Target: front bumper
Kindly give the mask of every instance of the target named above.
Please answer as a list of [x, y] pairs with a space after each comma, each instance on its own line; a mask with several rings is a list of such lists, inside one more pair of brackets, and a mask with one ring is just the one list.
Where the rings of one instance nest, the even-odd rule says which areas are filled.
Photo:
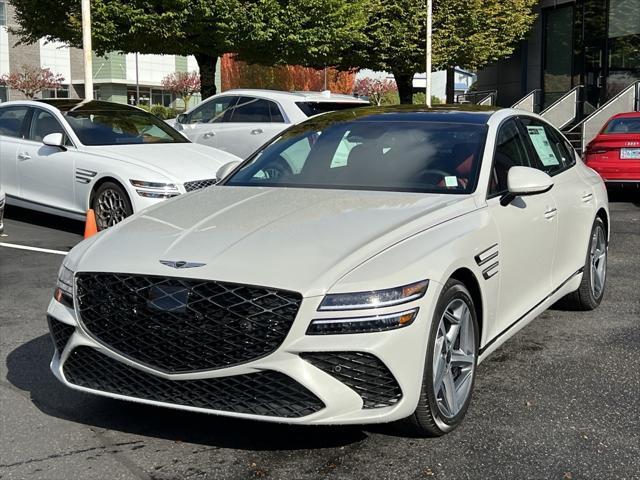
[[[336, 312], [321, 313], [316, 311], [322, 297], [304, 298], [292, 327], [281, 346], [274, 352], [262, 358], [227, 368], [172, 374], [153, 369], [121, 355], [92, 338], [77, 320], [75, 311], [52, 299], [47, 312], [51, 322], [61, 322], [63, 328], [68, 325], [68, 335], [58, 345], [50, 366], [56, 377], [70, 388], [114, 398], [191, 411], [276, 422], [296, 424], [357, 424], [390, 422], [410, 416], [417, 406], [422, 378], [430, 322], [440, 286], [433, 281], [422, 299], [401, 306], [402, 310], [418, 306], [420, 310], [414, 322], [406, 327], [391, 331], [361, 334], [331, 335], [305, 335], [309, 323], [313, 318], [336, 317]], [[134, 375], [159, 386], [153, 391], [174, 392], [160, 397], [125, 389], [115, 389], [99, 381], [96, 388], [87, 388], [65, 370], [76, 349], [87, 348], [100, 354], [113, 367], [105, 375]], [[259, 374], [270, 374], [275, 384], [270, 383], [267, 389], [274, 390], [277, 385], [286, 395], [278, 397], [290, 400], [292, 407], [277, 405], [273, 397], [261, 400], [259, 409], [242, 409], [242, 405], [262, 397], [263, 393], [253, 380]], [[252, 381], [241, 383], [232, 403], [224, 403], [224, 398], [198, 390], [203, 384], [198, 382], [209, 381], [214, 391], [227, 392], [229, 381], [242, 381], [246, 378]], [[358, 367], [355, 371], [342, 368], [335, 361], [346, 352], [360, 366], [368, 362], [379, 370], [365, 371]], [[372, 400], [358, 386], [376, 385], [377, 390], [391, 399], [388, 403]], [[202, 399], [185, 401], [182, 386], [194, 385]], [[378, 373], [385, 370], [392, 376], [393, 382], [381, 378]], [[382, 314], [397, 311], [397, 306], [373, 312]], [[339, 316], [352, 317], [354, 312], [345, 312]]]

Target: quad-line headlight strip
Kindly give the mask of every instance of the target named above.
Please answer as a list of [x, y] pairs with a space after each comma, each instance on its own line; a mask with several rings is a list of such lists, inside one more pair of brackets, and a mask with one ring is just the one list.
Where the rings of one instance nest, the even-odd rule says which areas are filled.
[[136, 192], [143, 197], [154, 198], [171, 198], [180, 194], [178, 188], [175, 184], [171, 183], [148, 182], [144, 181], [131, 179], [130, 183], [136, 188]]
[[418, 282], [395, 288], [374, 291], [326, 295], [319, 307], [317, 311], [337, 311], [380, 308], [393, 306], [409, 302], [421, 298], [426, 292], [428, 285], [428, 280], [423, 280]]

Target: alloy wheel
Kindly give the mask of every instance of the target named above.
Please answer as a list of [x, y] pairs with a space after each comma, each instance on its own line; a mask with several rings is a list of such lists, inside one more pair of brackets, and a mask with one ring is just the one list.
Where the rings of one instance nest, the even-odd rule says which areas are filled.
[[590, 250], [590, 265], [591, 287], [594, 298], [598, 299], [603, 293], [606, 277], [607, 255], [607, 248], [605, 234], [603, 228], [598, 225], [595, 229], [592, 236]]
[[451, 301], [446, 307], [440, 320], [436, 336], [433, 357], [433, 388], [437, 406], [441, 415], [447, 418], [454, 418], [463, 408], [471, 392], [475, 367], [476, 348], [475, 341], [474, 323], [469, 306], [464, 300], [458, 298]]
[[127, 215], [126, 201], [118, 191], [108, 188], [101, 192], [96, 201], [96, 206], [95, 210], [97, 223], [100, 230], [107, 228], [116, 224], [125, 219]]

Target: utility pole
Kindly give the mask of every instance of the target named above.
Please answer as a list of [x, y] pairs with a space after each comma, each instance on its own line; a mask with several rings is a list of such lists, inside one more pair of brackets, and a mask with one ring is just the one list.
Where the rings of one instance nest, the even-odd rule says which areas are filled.
[[433, 12], [433, 0], [426, 0], [427, 15], [426, 22], [426, 62], [425, 77], [425, 94], [426, 98], [425, 101], [427, 107], [431, 107], [432, 77], [432, 34]]
[[93, 100], [93, 89], [92, 66], [92, 55], [91, 32], [90, 0], [81, 0], [82, 22], [83, 54], [84, 52], [84, 76], [85, 100]]
[[138, 52], [136, 52], [135, 55], [135, 65], [136, 87], [136, 101], [134, 105], [139, 106], [140, 95], [139, 74], [139, 69]]

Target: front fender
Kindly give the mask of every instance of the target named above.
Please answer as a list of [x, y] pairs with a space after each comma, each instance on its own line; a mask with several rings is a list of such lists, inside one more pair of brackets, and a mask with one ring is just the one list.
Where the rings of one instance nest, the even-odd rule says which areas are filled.
[[[499, 291], [499, 274], [486, 280], [483, 276], [482, 268], [475, 259], [477, 255], [498, 242], [498, 231], [487, 208], [482, 208], [448, 221], [404, 240], [381, 252], [348, 273], [331, 287], [330, 293], [356, 292], [396, 287], [427, 278], [430, 282], [429, 290], [432, 296], [440, 291], [448, 279], [459, 269], [466, 269], [472, 272], [480, 286], [482, 305], [482, 318], [486, 320], [495, 317], [497, 299]], [[491, 333], [491, 328], [483, 328], [481, 345]]]

